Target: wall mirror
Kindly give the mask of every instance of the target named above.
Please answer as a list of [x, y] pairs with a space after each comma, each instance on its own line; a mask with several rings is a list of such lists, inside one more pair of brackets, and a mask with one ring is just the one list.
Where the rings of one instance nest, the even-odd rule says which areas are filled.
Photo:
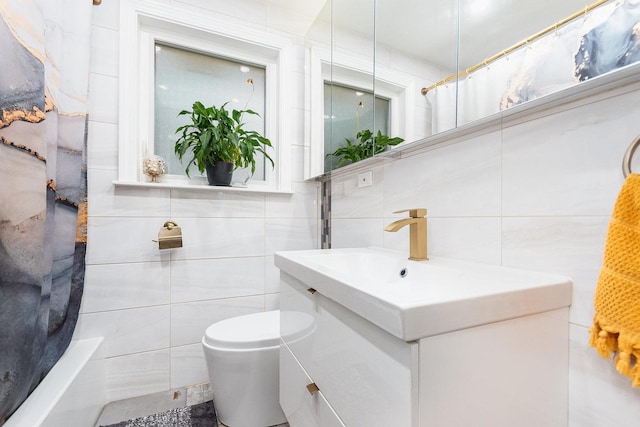
[[[307, 34], [307, 94], [309, 116], [306, 125], [306, 178], [313, 178], [356, 160], [330, 155], [340, 148], [362, 142], [357, 137], [366, 131], [404, 140], [401, 146], [487, 117], [528, 101], [557, 92], [640, 60], [640, 0], [599, 0], [593, 3], [582, 0], [542, 0], [523, 3], [516, 0], [489, 1], [485, 0], [327, 0]], [[376, 155], [376, 149], [369, 140], [370, 148], [361, 157]]]
[[[306, 35], [306, 66], [307, 72], [306, 87], [309, 115], [305, 124], [307, 145], [305, 174], [306, 178], [318, 176], [338, 166], [339, 158], [329, 155], [346, 144], [345, 138], [355, 139], [359, 129], [373, 129], [375, 118], [375, 85], [374, 78], [375, 36], [375, 11], [370, 1], [361, 1], [327, 0]], [[338, 23], [350, 16], [349, 24], [345, 26]]]

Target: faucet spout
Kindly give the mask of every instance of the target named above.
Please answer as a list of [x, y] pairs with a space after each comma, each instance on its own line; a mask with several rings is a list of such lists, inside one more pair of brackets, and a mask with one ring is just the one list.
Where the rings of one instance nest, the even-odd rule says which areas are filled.
[[407, 219], [403, 219], [397, 220], [387, 225], [384, 229], [384, 231], [395, 232], [396, 232], [405, 226], [408, 225], [416, 223], [421, 220], [425, 220], [425, 218], [405, 218]]
[[[394, 221], [385, 227], [383, 231], [396, 232], [409, 224], [410, 230], [410, 260], [428, 260], [427, 253], [427, 230], [426, 209], [413, 209], [408, 210], [410, 217]], [[406, 212], [404, 211], [399, 211], [393, 213]]]

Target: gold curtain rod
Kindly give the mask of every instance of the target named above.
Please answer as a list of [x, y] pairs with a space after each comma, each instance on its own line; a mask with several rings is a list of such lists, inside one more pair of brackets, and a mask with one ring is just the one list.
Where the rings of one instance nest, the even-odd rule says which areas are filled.
[[421, 90], [422, 95], [426, 95], [429, 91], [434, 89], [439, 86], [457, 78], [467, 75], [476, 70], [504, 56], [553, 31], [555, 31], [560, 27], [581, 16], [586, 14], [590, 11], [609, 1], [610, 0], [599, 0], [593, 3], [565, 18], [531, 36], [508, 48], [499, 53], [492, 56], [486, 59], [482, 62], [471, 67], [462, 72], [451, 75], [429, 87], [423, 88]]

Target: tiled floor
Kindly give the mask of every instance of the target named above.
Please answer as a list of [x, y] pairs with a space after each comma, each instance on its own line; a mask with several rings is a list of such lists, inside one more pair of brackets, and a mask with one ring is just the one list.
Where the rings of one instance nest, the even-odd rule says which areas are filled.
[[[104, 408], [95, 426], [109, 425], [139, 417], [150, 415], [168, 410], [201, 403], [212, 399], [209, 384], [203, 384], [201, 385], [178, 389], [109, 403]], [[289, 425], [285, 423], [272, 427], [288, 427]], [[220, 422], [219, 427], [228, 427]]]
[[[273, 427], [289, 427], [289, 424], [287, 423], [283, 424], [279, 424], [275, 426], [270, 426]], [[221, 423], [219, 423], [218, 426], [221, 427], [227, 427], [227, 426]]]
[[128, 399], [112, 402], [105, 406], [95, 426], [109, 425], [124, 421], [165, 411], [171, 409], [175, 409], [194, 404], [201, 403], [208, 400], [197, 394], [190, 396], [188, 390], [194, 389], [191, 387], [188, 389], [184, 388]]

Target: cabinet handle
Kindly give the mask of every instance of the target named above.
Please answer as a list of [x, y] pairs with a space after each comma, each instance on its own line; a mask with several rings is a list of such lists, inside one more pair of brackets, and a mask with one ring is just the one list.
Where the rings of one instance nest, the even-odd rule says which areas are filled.
[[319, 391], [319, 389], [315, 383], [311, 383], [306, 386], [306, 387], [309, 393], [312, 395]]
[[317, 291], [313, 288], [308, 288], [307, 291], [312, 294], [315, 294]]

